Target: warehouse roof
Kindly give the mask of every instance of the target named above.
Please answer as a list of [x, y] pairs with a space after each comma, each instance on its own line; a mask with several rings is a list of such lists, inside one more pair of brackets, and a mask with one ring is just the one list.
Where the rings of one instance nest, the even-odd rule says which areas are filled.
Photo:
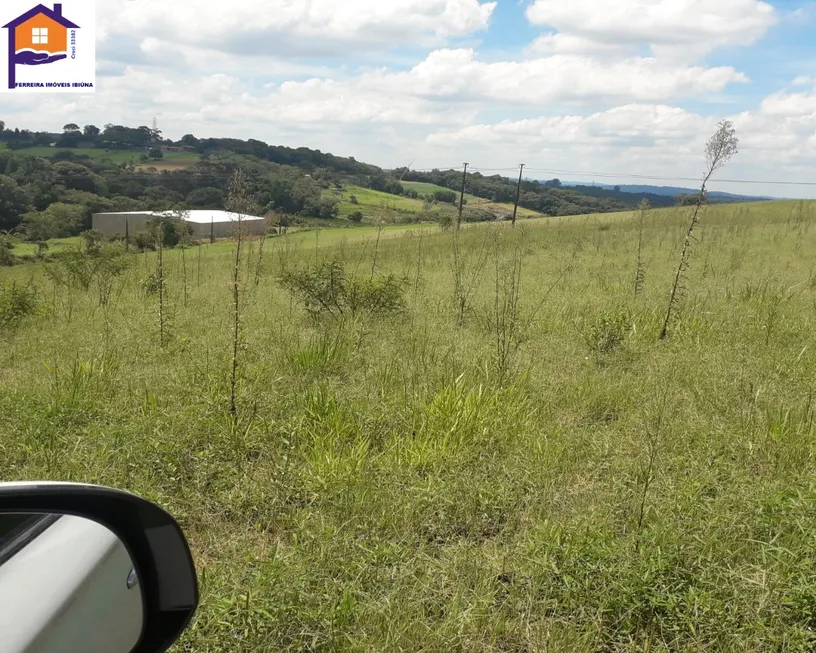
[[147, 211], [115, 212], [107, 213], [104, 215], [150, 215], [154, 217], [178, 217], [188, 222], [202, 224], [236, 222], [239, 218], [243, 221], [255, 221], [264, 220], [264, 218], [250, 215], [233, 213], [221, 210], [191, 210], [189, 211], [167, 211], [163, 212]]

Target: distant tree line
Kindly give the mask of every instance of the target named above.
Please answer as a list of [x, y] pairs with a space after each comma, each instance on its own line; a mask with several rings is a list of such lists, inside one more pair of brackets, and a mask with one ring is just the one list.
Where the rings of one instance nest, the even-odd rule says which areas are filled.
[[[9, 127], [0, 120], [0, 231], [16, 229], [36, 239], [73, 235], [90, 228], [92, 213], [113, 211], [223, 209], [230, 175], [238, 168], [244, 169], [255, 197], [259, 214], [277, 213], [285, 224], [298, 216], [329, 219], [339, 216], [338, 199], [324, 191], [352, 184], [395, 195], [424, 199], [427, 206], [458, 204], [462, 173], [457, 170], [418, 172], [402, 168], [392, 171], [317, 150], [269, 145], [256, 139], [202, 138], [187, 134], [177, 141], [165, 138], [156, 126], [91, 125], [65, 124], [59, 132], [39, 132]], [[552, 216], [633, 209], [644, 198], [654, 206], [674, 205], [674, 198], [644, 193], [629, 193], [593, 187], [564, 188], [558, 179], [547, 181], [523, 181], [520, 206]], [[467, 175], [466, 193], [498, 203], [513, 203], [517, 194], [517, 181], [499, 175], [485, 176], [478, 172]], [[167, 147], [197, 154], [201, 159], [188, 169], [160, 172], [149, 166], [149, 161], [162, 158]], [[104, 155], [91, 157], [83, 153], [84, 148], [113, 152], [133, 152], [142, 164], [117, 163]], [[435, 184], [443, 189], [424, 195], [402, 185], [401, 180]], [[53, 154], [45, 158], [26, 152], [30, 148], [54, 147]], [[471, 209], [465, 219], [489, 219]]]
[[[526, 180], [522, 182], [521, 194], [519, 203], [521, 207], [552, 216], [572, 215], [630, 210], [634, 208], [644, 199], [648, 199], [653, 207], [674, 206], [674, 198], [646, 193], [625, 193], [617, 190], [586, 186], [565, 188], [557, 178], [549, 181]], [[498, 203], [515, 203], [519, 180], [496, 175], [485, 176], [478, 172], [467, 174], [466, 193]], [[428, 172], [418, 172], [403, 168], [393, 171], [394, 176], [412, 182], [430, 183], [450, 189], [452, 193], [461, 192], [462, 171], [452, 170], [435, 170]]]
[[18, 230], [37, 240], [74, 235], [90, 228], [93, 213], [114, 211], [224, 209], [230, 175], [239, 167], [244, 170], [250, 183], [258, 214], [278, 213], [284, 224], [295, 216], [335, 219], [339, 212], [337, 199], [325, 196], [324, 189], [333, 186], [331, 181], [306, 175], [299, 169], [225, 151], [207, 154], [196, 164], [184, 170], [158, 172], [153, 169], [139, 169], [132, 164], [118, 164], [108, 160], [94, 160], [78, 157], [73, 160], [53, 160], [29, 155], [17, 150], [0, 150], [0, 231]]

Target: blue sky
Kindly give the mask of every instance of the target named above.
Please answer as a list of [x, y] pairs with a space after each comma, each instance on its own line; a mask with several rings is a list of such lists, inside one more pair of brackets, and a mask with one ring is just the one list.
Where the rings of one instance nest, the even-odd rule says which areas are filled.
[[[234, 0], [106, 0], [98, 5], [99, 78], [97, 94], [64, 100], [17, 97], [4, 110], [7, 124], [56, 129], [66, 122], [148, 124], [155, 115], [166, 134], [255, 138], [278, 144], [312, 147], [389, 167], [417, 159], [416, 167], [460, 165], [465, 159], [482, 168], [511, 168], [523, 161], [532, 168], [614, 173], [623, 184], [638, 175], [699, 178], [705, 142], [721, 119], [733, 120], [741, 140], [740, 153], [721, 175], [721, 179], [809, 181], [816, 163], [816, 48], [811, 35], [816, 24], [816, 2], [788, 0], [506, 0]], [[719, 185], [723, 189], [772, 194], [812, 196], [810, 187]]]

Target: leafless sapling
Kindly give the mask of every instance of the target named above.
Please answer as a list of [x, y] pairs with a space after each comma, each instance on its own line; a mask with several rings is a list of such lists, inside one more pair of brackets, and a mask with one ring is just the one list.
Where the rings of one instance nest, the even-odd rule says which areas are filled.
[[714, 134], [709, 140], [705, 147], [706, 170], [700, 190], [693, 208], [693, 213], [686, 234], [677, 271], [672, 288], [669, 304], [660, 335], [660, 340], [665, 340], [668, 336], [671, 319], [676, 316], [679, 309], [680, 293], [684, 273], [688, 270], [692, 244], [695, 240], [694, 232], [701, 218], [701, 210], [706, 200], [707, 194], [707, 185], [714, 173], [725, 165], [738, 151], [739, 140], [734, 127], [730, 121], [724, 119], [718, 125]]

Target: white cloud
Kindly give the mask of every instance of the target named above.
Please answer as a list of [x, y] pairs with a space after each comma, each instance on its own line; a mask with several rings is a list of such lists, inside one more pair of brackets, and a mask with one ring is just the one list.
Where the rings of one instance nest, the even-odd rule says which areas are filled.
[[[442, 109], [449, 110], [451, 101], [466, 111], [477, 103], [490, 102], [491, 107], [569, 103], [663, 100], [681, 96], [692, 96], [721, 90], [729, 83], [747, 82], [747, 78], [730, 67], [705, 68], [699, 67], [666, 67], [654, 59], [633, 59], [605, 62], [586, 57], [566, 55], [492, 63], [479, 61], [472, 49], [433, 51], [427, 58], [406, 72], [392, 72], [384, 69], [366, 72], [359, 77], [345, 80], [319, 79], [284, 84], [270, 100], [274, 103], [291, 101], [303, 108], [298, 112], [302, 119], [309, 119], [309, 107], [314, 102], [335, 102], [339, 107], [346, 101], [370, 104], [371, 111], [365, 119], [401, 122], [425, 122], [412, 108], [424, 110], [430, 119]], [[316, 119], [332, 119], [330, 114]]]
[[634, 48], [631, 44], [626, 44], [602, 42], [571, 34], [558, 33], [556, 34], [545, 34], [536, 39], [527, 49], [528, 53], [535, 55], [569, 54], [578, 55], [620, 55], [631, 53]]
[[[816, 93], [813, 89], [809, 92], [797, 93], [790, 93], [785, 91], [781, 91], [773, 94], [764, 99], [761, 105], [761, 111], [764, 115], [791, 118], [801, 117], [807, 119], [813, 119], [816, 115]], [[802, 79], [803, 84], [807, 83]]]
[[777, 21], [776, 12], [770, 4], [757, 0], [616, 0], [600, 4], [595, 0], [536, 0], [527, 10], [528, 19], [534, 24], [554, 28], [566, 35], [604, 44], [651, 45], [656, 53], [662, 51], [674, 55], [681, 54], [684, 48], [695, 57], [720, 46], [729, 45], [748, 45], [757, 41]]
[[[672, 106], [634, 103], [586, 116], [568, 115], [472, 125], [456, 130], [438, 130], [427, 138], [431, 153], [455, 150], [463, 160], [485, 162], [500, 168], [524, 159], [533, 168], [587, 172], [593, 171], [615, 173], [619, 182], [637, 183], [627, 174], [693, 178], [703, 171], [703, 146], [713, 132], [720, 117], [705, 116]], [[798, 94], [778, 93], [768, 97], [756, 111], [746, 111], [730, 116], [740, 139], [740, 153], [720, 179], [810, 181], [812, 167], [816, 164], [816, 96], [815, 92]], [[750, 186], [715, 182], [715, 187], [725, 190], [773, 195], [785, 194], [814, 195], [814, 189], [757, 184]], [[663, 183], [658, 180], [643, 183]]]
[[289, 56], [334, 54], [347, 56], [351, 51], [380, 50], [427, 41], [443, 42], [447, 39], [469, 35], [487, 28], [496, 3], [477, 0], [337, 0], [242, 0], [238, 3], [215, 0], [105, 0], [100, 6], [101, 33], [108, 39], [150, 37], [163, 41], [256, 56], [274, 54]]
[[[317, 76], [301, 81], [253, 85], [247, 75], [233, 69], [227, 74], [203, 74], [188, 68], [184, 74], [156, 74], [157, 68], [129, 65], [121, 75], [100, 78], [97, 96], [83, 101], [107, 122], [113, 120], [109, 113], [140, 116], [173, 115], [205, 123], [243, 123], [263, 132], [270, 124], [305, 125], [371, 125], [423, 125], [430, 128], [474, 123], [485, 107], [529, 109], [555, 105], [610, 106], [623, 102], [656, 102], [719, 91], [728, 84], [747, 80], [732, 68], [668, 67], [653, 59], [631, 59], [606, 62], [574, 55], [557, 55], [526, 60], [490, 63], [479, 61], [472, 49], [436, 50], [408, 71], [396, 72], [381, 67], [348, 77]], [[173, 50], [184, 61], [185, 48], [170, 50], [159, 41], [147, 41], [142, 48], [150, 58]], [[144, 121], [142, 116], [125, 122]]]
[[679, 108], [663, 105], [629, 104], [605, 111], [583, 116], [572, 115], [527, 119], [516, 121], [503, 121], [497, 124], [479, 124], [448, 132], [438, 132], [429, 136], [429, 142], [439, 144], [494, 142], [513, 144], [533, 143], [537, 146], [546, 147], [556, 145], [591, 146], [595, 148], [613, 147], [618, 148], [636, 142], [640, 147], [647, 141], [655, 145], [667, 146], [678, 143], [686, 143], [704, 130], [707, 121], [713, 125], [716, 121], [708, 120]]

